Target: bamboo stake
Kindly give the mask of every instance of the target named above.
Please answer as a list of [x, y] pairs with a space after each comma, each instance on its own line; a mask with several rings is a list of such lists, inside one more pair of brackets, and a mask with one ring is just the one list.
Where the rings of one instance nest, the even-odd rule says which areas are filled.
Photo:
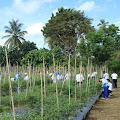
[[[88, 59], [88, 63], [87, 72], [87, 76], [88, 76], [89, 68], [89, 56]], [[86, 93], [88, 90], [88, 77], [87, 78], [87, 82], [86, 89]]]
[[31, 89], [31, 65], [30, 63], [28, 69], [29, 67], [29, 75], [30, 87], [30, 91]]
[[[19, 94], [19, 76], [18, 78], [18, 96]], [[18, 61], [17, 63], [17, 74], [18, 72]]]
[[0, 106], [1, 104], [1, 79], [2, 81], [1, 76], [2, 76], [1, 71], [1, 65], [0, 68]]
[[81, 102], [81, 80], [82, 68], [82, 59], [81, 57], [81, 61], [80, 70], [80, 104]]
[[69, 76], [69, 105], [70, 103], [70, 53], [69, 56], [69, 62], [68, 66]]
[[44, 96], [46, 99], [46, 86], [45, 73], [45, 67], [44, 56], [43, 59], [43, 65], [44, 77]]
[[76, 55], [75, 58], [75, 102], [77, 97], [76, 96], [77, 91], [76, 90]]
[[[25, 98], [27, 97], [28, 86], [29, 87], [29, 80], [28, 81], [26, 81], [26, 95], [25, 95]], [[29, 71], [29, 59], [28, 59], [28, 71]], [[29, 78], [29, 79], [31, 79]], [[29, 77], [30, 77], [30, 76]]]
[[35, 69], [33, 65], [33, 89], [35, 86]]
[[16, 119], [15, 116], [15, 112], [14, 103], [12, 91], [12, 87], [10, 78], [10, 74], [8, 61], [7, 52], [6, 48], [5, 47], [6, 60], [8, 70], [9, 80], [10, 93], [11, 97], [12, 105], [13, 114], [14, 120]]
[[57, 102], [58, 112], [59, 110], [59, 103], [58, 94], [57, 81], [56, 76], [55, 72], [56, 74], [55, 69], [55, 62], [54, 55], [53, 53], [53, 57], [54, 69], [54, 74], [56, 82], [56, 92]]
[[42, 78], [42, 72], [40, 72], [41, 82], [41, 117], [43, 117], [43, 91]]
[[90, 89], [91, 80], [92, 70], [92, 62], [91, 60], [90, 72], [89, 84], [89, 91]]

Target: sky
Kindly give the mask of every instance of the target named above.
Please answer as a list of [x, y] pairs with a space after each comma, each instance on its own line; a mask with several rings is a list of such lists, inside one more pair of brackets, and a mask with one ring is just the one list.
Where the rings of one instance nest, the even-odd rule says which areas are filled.
[[44, 43], [44, 38], [42, 34], [41, 30], [45, 25], [51, 17], [53, 12], [54, 14], [56, 13], [58, 8], [63, 7], [68, 9], [69, 8], [73, 9], [78, 10], [84, 11], [86, 17], [94, 19], [92, 21], [92, 25], [96, 27], [94, 28], [97, 28], [97, 24], [99, 24], [101, 19], [103, 19], [110, 24], [114, 24], [120, 28], [120, 9], [119, 4], [120, 6], [120, 0], [0, 0], [0, 45], [4, 45], [4, 44], [7, 39], [2, 39], [2, 35], [3, 36], [6, 34], [4, 33], [5, 29], [4, 26], [9, 26], [9, 21], [13, 20], [11, 19], [18, 20], [19, 20], [19, 23], [23, 23], [25, 25], [20, 29], [25, 30], [29, 33], [25, 35], [25, 39], [35, 43], [39, 49], [44, 47], [48, 49], [48, 45]]

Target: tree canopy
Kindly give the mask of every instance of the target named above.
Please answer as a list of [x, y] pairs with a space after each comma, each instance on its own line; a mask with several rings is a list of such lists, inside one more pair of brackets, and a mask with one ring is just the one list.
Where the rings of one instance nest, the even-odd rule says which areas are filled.
[[74, 54], [75, 51], [77, 46], [77, 42], [80, 37], [84, 34], [88, 33], [89, 30], [93, 30], [93, 27], [91, 25], [91, 20], [93, 20], [89, 18], [84, 15], [84, 12], [78, 11], [71, 9], [65, 9], [62, 7], [60, 8], [59, 8], [57, 13], [55, 14], [57, 15], [52, 14], [52, 16], [48, 23], [44, 26], [42, 31], [45, 38], [45, 42], [47, 42], [50, 48], [55, 48], [53, 47], [59, 45], [62, 51], [66, 57], [67, 58], [69, 53], [72, 54]]
[[[119, 28], [117, 27], [113, 24], [106, 26], [105, 24], [103, 25], [98, 30], [94, 31], [90, 31], [86, 36], [86, 39], [82, 40], [80, 44], [78, 46], [78, 51], [79, 51], [81, 55], [88, 57], [93, 56], [95, 57], [95, 60], [97, 64], [102, 64], [106, 62], [111, 59], [115, 51], [120, 50], [120, 46], [119, 48], [120, 42], [120, 35], [118, 34]], [[103, 22], [105, 23], [105, 21]]]
[[6, 42], [5, 41], [5, 46], [10, 47], [8, 48], [15, 47], [19, 47], [20, 48], [22, 43], [21, 42], [25, 40], [24, 37], [24, 35], [28, 32], [26, 31], [22, 31], [21, 28], [23, 25], [22, 23], [19, 23], [19, 20], [14, 21], [16, 20], [11, 20], [13, 21], [9, 21], [9, 25], [11, 26], [7, 26], [3, 27], [5, 28], [5, 32], [7, 34], [1, 38], [8, 38]]

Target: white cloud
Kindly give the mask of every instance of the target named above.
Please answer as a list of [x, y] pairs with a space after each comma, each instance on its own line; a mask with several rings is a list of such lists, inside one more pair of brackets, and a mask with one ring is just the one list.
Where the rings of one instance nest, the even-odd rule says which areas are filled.
[[88, 12], [94, 9], [95, 7], [96, 9], [95, 2], [93, 1], [88, 1], [86, 2], [77, 8], [79, 10], [81, 10], [88, 11]]
[[58, 8], [57, 8], [51, 12], [55, 15], [56, 15], [56, 12], [58, 12]]
[[48, 48], [48, 45], [46, 44], [44, 44], [44, 35], [43, 37], [41, 30], [44, 28], [42, 27], [46, 25], [41, 22], [40, 23], [36, 23], [32, 25], [31, 26], [26, 28], [26, 32], [27, 30], [28, 34], [26, 34], [25, 38], [26, 40], [30, 40], [32, 42], [36, 43], [37, 47], [40, 48], [44, 48], [42, 47]]
[[2, 38], [5, 34], [5, 33], [1, 31], [0, 34], [0, 47], [2, 45], [3, 46], [6, 41], [6, 39], [2, 39]]
[[23, 12], [29, 14], [36, 12], [43, 3], [52, 2], [56, 0], [26, 0], [28, 1], [20, 0], [14, 0], [13, 7], [14, 7], [21, 12]]
[[42, 34], [41, 30], [42, 30], [44, 25], [41, 21], [40, 23], [36, 23], [27, 28], [26, 29], [27, 33], [28, 31], [28, 35], [39, 35], [40, 34], [41, 35]]
[[5, 40], [0, 40], [0, 46], [4, 46], [4, 43], [7, 41]]
[[39, 0], [31, 0], [27, 1], [19, 0], [14, 0], [14, 2], [13, 6], [18, 10], [29, 14], [29, 13], [33, 13], [39, 8], [40, 2]]

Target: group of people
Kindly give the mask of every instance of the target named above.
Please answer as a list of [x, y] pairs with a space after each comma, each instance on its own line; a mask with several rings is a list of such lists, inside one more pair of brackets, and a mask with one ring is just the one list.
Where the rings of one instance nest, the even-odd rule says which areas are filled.
[[[71, 75], [68, 70], [66, 74], [63, 78], [63, 75], [61, 73], [57, 72], [56, 71], [56, 75], [55, 77], [54, 72], [49, 74], [49, 76], [50, 76], [53, 83], [56, 83], [56, 79], [57, 81], [61, 81], [65, 80], [65, 81], [69, 79], [70, 77], [71, 79]], [[84, 81], [84, 77], [82, 73], [78, 72], [80, 73], [76, 74], [76, 81], [79, 85], [80, 81], [81, 83]], [[94, 72], [90, 75], [89, 73], [88, 76], [89, 80], [91, 78], [96, 78], [97, 76], [97, 72], [96, 71], [92, 71]]]
[[53, 83], [56, 83], [56, 79], [58, 81], [63, 81], [63, 75], [61, 73], [57, 72], [56, 71], [56, 75], [55, 77], [54, 73], [55, 72], [49, 74], [49, 75], [51, 78]]
[[118, 74], [117, 76], [116, 72], [113, 72], [112, 76], [111, 74], [112, 82], [111, 84], [109, 77], [109, 74], [104, 71], [103, 72], [103, 78], [100, 78], [99, 81], [100, 82], [102, 83], [102, 87], [104, 88], [103, 92], [103, 96], [102, 99], [106, 99], [104, 98], [109, 99], [110, 94], [111, 96], [112, 90], [112, 89], [116, 89], [117, 88], [117, 84]]
[[[15, 77], [11, 78], [11, 81], [16, 81], [21, 77], [19, 73], [16, 73]], [[29, 79], [28, 75], [29, 74], [25, 73], [24, 74], [23, 80], [28, 81]]]

